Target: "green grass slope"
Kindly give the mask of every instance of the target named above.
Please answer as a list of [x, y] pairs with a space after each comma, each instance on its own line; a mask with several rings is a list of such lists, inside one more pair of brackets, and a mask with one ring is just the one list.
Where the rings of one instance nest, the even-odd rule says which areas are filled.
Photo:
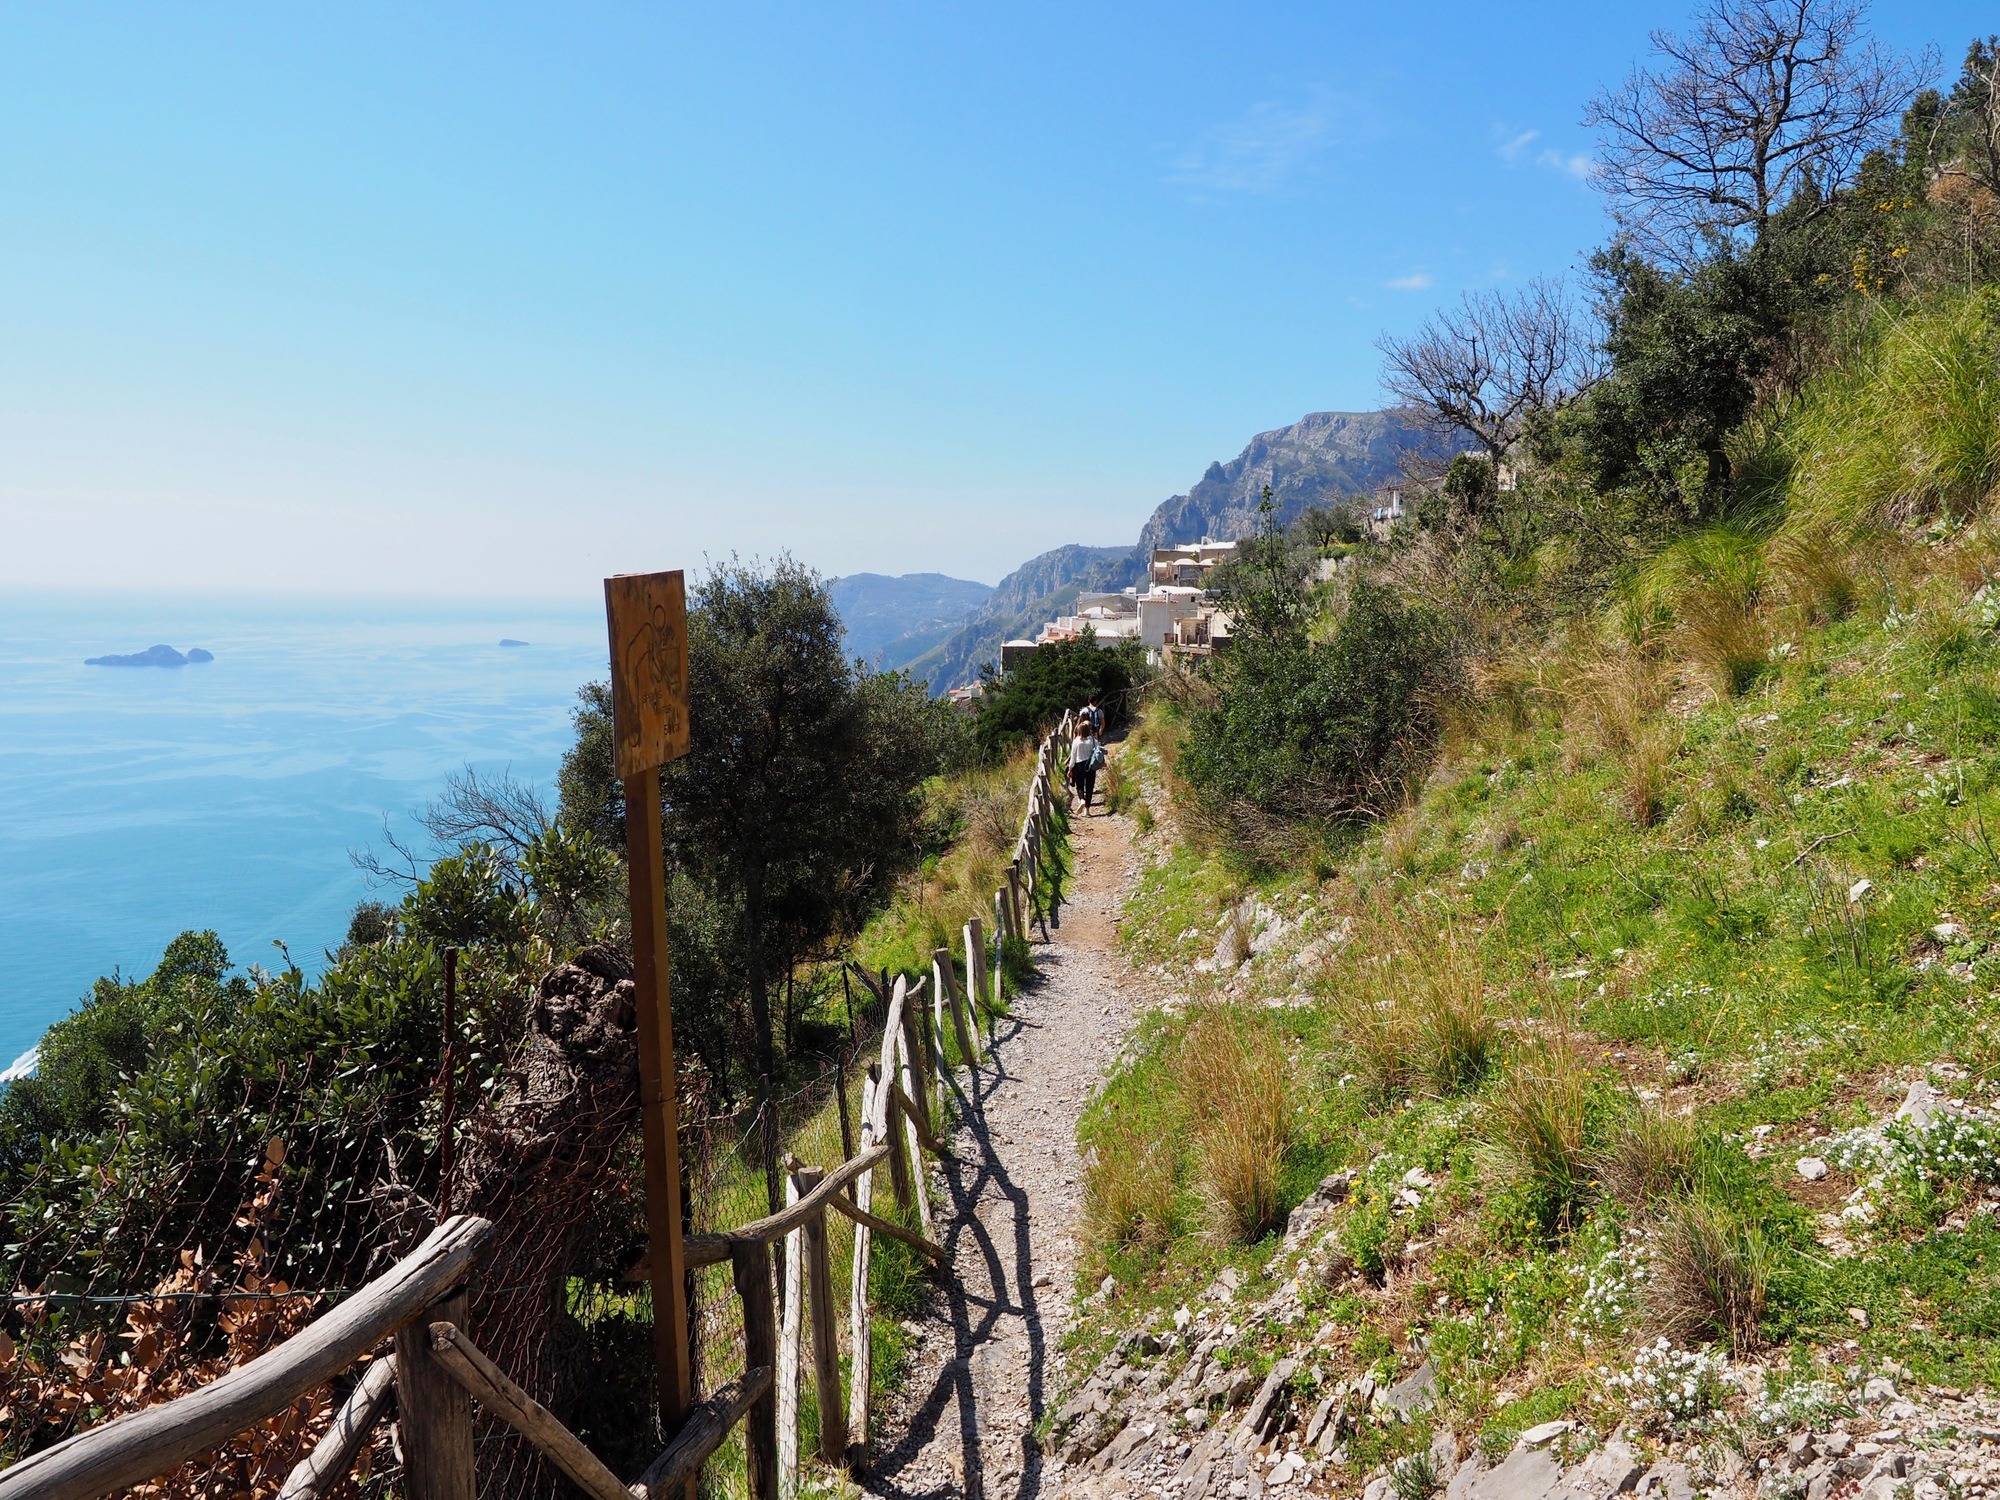
[[[1085, 1121], [1092, 1253], [1124, 1285], [1078, 1336], [1088, 1344], [1191, 1298], [1226, 1263], [1248, 1276], [1250, 1294], [1296, 1277], [1308, 1324], [1243, 1328], [1241, 1358], [1261, 1365], [1302, 1345], [1316, 1351], [1297, 1381], [1405, 1374], [1427, 1356], [1439, 1371], [1442, 1420], [1500, 1452], [1523, 1427], [1563, 1414], [1684, 1434], [1756, 1420], [1758, 1402], [1840, 1365], [1899, 1362], [1932, 1382], [1990, 1385], [2000, 1373], [2000, 1115], [1991, 1112], [2000, 1057], [2000, 619], [1982, 590], [1988, 540], [1934, 527], [1848, 620], [1808, 627], [1772, 614], [1759, 660], [1711, 687], [1699, 660], [1591, 651], [1540, 658], [1501, 713], [1468, 726], [1409, 809], [1357, 845], [1331, 876], [1246, 874], [1175, 840], [1160, 787], [1174, 748], [1163, 726], [1139, 736], [1125, 775], [1156, 794], [1146, 871], [1123, 924], [1133, 959], [1179, 980], [1186, 994], [1151, 1021]], [[1339, 1167], [1358, 1174], [1325, 1250], [1303, 1262], [1279, 1249], [1284, 1212]], [[1764, 1376], [1763, 1395], [1700, 1372], [1723, 1360]], [[1941, 1102], [1885, 1129], [1920, 1079]], [[1384, 1453], [1428, 1441], [1414, 1426], [1367, 1436]], [[1676, 1352], [1669, 1374], [1639, 1352], [1664, 1337]], [[1212, 959], [1240, 938], [1255, 952], [1241, 968]]]

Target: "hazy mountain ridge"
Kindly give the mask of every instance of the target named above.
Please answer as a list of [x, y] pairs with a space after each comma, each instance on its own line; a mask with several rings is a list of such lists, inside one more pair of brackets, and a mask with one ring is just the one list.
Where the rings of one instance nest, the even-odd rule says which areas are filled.
[[864, 572], [830, 580], [828, 590], [845, 627], [848, 653], [890, 670], [925, 650], [983, 607], [995, 592], [990, 585], [933, 572], [892, 576]]
[[905, 664], [904, 670], [927, 682], [934, 693], [975, 681], [984, 663], [998, 661], [1003, 641], [1034, 633], [1049, 619], [1070, 609], [1080, 591], [1121, 589], [1138, 581], [1143, 572], [1142, 556], [1136, 549], [1068, 544], [1035, 557], [1002, 580], [983, 609], [968, 622]]

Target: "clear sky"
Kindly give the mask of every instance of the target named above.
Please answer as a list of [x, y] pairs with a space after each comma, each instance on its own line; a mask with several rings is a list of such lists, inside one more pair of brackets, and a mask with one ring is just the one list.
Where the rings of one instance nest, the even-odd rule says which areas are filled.
[[[602, 574], [786, 549], [827, 572], [938, 570], [991, 581], [1048, 546], [1130, 542], [1151, 507], [1262, 431], [1316, 410], [1377, 406], [1375, 339], [1464, 289], [1572, 267], [1605, 233], [1579, 108], [1643, 50], [1648, 28], [1683, 24], [1683, 4], [964, 5], [901, 5], [8, 5], [0, 9], [0, 583], [588, 596]], [[1878, 7], [1876, 29], [1897, 46], [1937, 42], [1949, 64], [1992, 18], [1964, 0]]]

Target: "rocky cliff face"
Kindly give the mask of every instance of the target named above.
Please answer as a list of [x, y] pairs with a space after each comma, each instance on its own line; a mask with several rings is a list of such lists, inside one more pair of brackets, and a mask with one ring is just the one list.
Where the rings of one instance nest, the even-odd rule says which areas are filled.
[[1279, 506], [1278, 523], [1286, 524], [1311, 506], [1369, 492], [1398, 474], [1405, 451], [1435, 448], [1437, 440], [1388, 411], [1311, 413], [1292, 425], [1259, 434], [1229, 463], [1215, 462], [1191, 489], [1160, 504], [1144, 527], [1139, 544], [1142, 550], [1211, 537], [1228, 541], [1254, 534], [1263, 487], [1269, 485]]

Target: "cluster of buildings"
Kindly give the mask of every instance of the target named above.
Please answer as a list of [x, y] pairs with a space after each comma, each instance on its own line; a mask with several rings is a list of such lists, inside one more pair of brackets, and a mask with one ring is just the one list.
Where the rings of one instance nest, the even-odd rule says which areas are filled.
[[1078, 639], [1090, 631], [1099, 646], [1112, 647], [1129, 640], [1138, 642], [1155, 663], [1207, 655], [1228, 645], [1230, 625], [1228, 614], [1216, 606], [1211, 587], [1213, 570], [1236, 552], [1237, 542], [1206, 540], [1191, 544], [1153, 549], [1145, 588], [1131, 587], [1118, 592], [1080, 593], [1072, 612], [1045, 624], [1035, 638], [1007, 641], [1002, 648], [1003, 671], [1040, 646]]

